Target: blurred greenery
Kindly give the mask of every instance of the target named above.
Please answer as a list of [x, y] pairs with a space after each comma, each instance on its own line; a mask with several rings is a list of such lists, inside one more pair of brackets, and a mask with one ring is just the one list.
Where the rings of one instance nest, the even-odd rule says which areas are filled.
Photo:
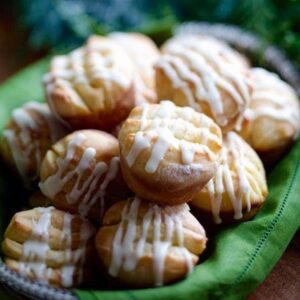
[[30, 0], [12, 0], [21, 26], [29, 30], [29, 45], [36, 49], [56, 47], [60, 45], [78, 45], [89, 35], [93, 33], [105, 33], [115, 30], [136, 30], [150, 34], [157, 42], [161, 42], [165, 37], [169, 36], [175, 25], [182, 21], [194, 20], [235, 24], [256, 33], [268, 43], [273, 43], [283, 48], [294, 61], [300, 64], [300, 0], [224, 0], [220, 1], [212, 0]]

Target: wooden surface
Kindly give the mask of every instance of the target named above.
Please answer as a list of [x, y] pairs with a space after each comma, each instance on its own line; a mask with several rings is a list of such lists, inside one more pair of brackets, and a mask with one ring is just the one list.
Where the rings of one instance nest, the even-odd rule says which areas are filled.
[[[298, 232], [290, 244], [283, 256], [273, 270], [261, 285], [253, 294], [248, 297], [248, 300], [260, 300], [264, 299], [271, 300], [300, 300], [300, 232]], [[2, 1], [0, 1], [0, 82], [4, 81], [7, 78], [23, 67], [38, 59], [43, 56], [43, 52], [34, 51], [27, 46], [27, 35], [20, 26], [16, 26], [14, 15], [10, 7], [5, 7]]]
[[264, 299], [277, 300], [300, 300], [300, 232], [298, 231], [282, 257], [273, 270], [266, 279], [254, 293], [248, 297], [248, 300], [260, 300]]

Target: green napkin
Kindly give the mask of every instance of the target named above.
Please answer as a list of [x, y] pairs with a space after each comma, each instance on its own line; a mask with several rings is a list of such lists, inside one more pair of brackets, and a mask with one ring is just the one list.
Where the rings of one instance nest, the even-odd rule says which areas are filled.
[[[74, 291], [79, 298], [87, 300], [108, 299], [114, 300], [155, 299], [173, 300], [178, 299], [243, 299], [261, 283], [280, 258], [300, 224], [300, 219], [298, 215], [300, 211], [300, 174], [299, 170], [300, 158], [300, 139], [292, 149], [270, 174], [268, 180], [270, 194], [263, 208], [253, 220], [236, 225], [220, 231], [214, 239], [209, 241], [210, 245], [210, 254], [207, 260], [195, 268], [194, 272], [187, 278], [173, 285], [150, 289], [110, 291], [100, 290], [82, 290], [78, 289]], [[11, 110], [25, 102], [31, 100], [43, 101], [43, 92], [41, 84], [42, 75], [46, 69], [48, 61], [44, 60], [26, 69], [3, 84], [0, 88], [0, 131], [9, 118]], [[11, 205], [7, 196], [7, 188], [5, 184], [5, 174], [0, 172], [0, 212], [1, 216], [0, 225], [3, 233], [3, 221], [6, 215], [7, 208]]]

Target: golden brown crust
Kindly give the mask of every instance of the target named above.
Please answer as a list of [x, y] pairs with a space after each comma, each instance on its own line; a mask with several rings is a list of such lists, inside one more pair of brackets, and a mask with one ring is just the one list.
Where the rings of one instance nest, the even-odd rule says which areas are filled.
[[114, 32], [109, 35], [110, 39], [111, 38], [123, 48], [126, 52], [135, 65], [137, 70], [138, 75], [136, 79], [136, 105], [146, 102], [151, 103], [157, 102], [157, 97], [155, 91], [155, 78], [154, 65], [160, 57], [160, 53], [159, 50], [152, 40], [146, 36], [142, 34], [133, 32], [126, 33], [118, 32]]
[[70, 97], [66, 91], [64, 91], [60, 88], [57, 90], [53, 90], [51, 98], [52, 103], [51, 104], [54, 111], [69, 124], [71, 125], [74, 130], [83, 129], [88, 129], [93, 128], [105, 130], [110, 130], [119, 123], [127, 117], [130, 111], [134, 106], [135, 85], [133, 83], [127, 90], [120, 94], [116, 102], [115, 106], [111, 107], [107, 107], [101, 111], [93, 111], [89, 109], [81, 110], [76, 107], [70, 99]]
[[224, 41], [220, 39], [217, 39], [211, 36], [198, 34], [191, 34], [187, 35], [185, 34], [183, 35], [178, 35], [168, 40], [162, 45], [161, 49], [162, 53], [167, 53], [169, 49], [173, 47], [173, 45], [187, 38], [195, 39], [200, 43], [206, 43], [207, 46], [217, 48], [220, 56], [231, 64], [240, 69], [248, 69], [251, 65], [249, 60], [246, 56], [232, 48], [229, 44]]
[[[132, 200], [118, 202], [108, 210], [105, 216], [103, 224], [96, 236], [96, 247], [102, 261], [111, 274], [128, 285], [136, 287], [148, 287], [159, 283], [157, 281], [161, 271], [163, 279], [159, 284], [167, 284], [178, 280], [186, 275], [189, 270], [187, 259], [188, 255], [191, 265], [195, 265], [198, 260], [197, 256], [204, 251], [206, 244], [206, 240], [204, 229], [190, 213], [185, 205], [168, 207], [162, 207], [140, 200], [135, 221], [129, 225], [129, 223], [121, 225], [124, 218], [124, 209], [132, 207], [136, 199]], [[126, 269], [124, 260], [119, 269], [117, 274], [113, 274], [114, 265], [113, 258], [114, 252], [117, 248], [116, 236], [120, 229], [120, 225], [123, 229], [123, 238], [126, 234], [126, 239], [131, 239], [132, 232], [134, 236], [129, 257], [137, 264], [130, 270]], [[155, 248], [157, 229], [159, 232], [160, 241], [164, 241], [169, 244], [165, 257], [160, 262], [162, 269], [158, 273], [155, 268], [158, 252], [155, 254]], [[141, 240], [145, 237], [143, 251], [136, 257], [137, 252], [137, 247], [141, 247]], [[151, 215], [151, 210], [157, 211], [148, 219], [149, 225], [145, 233], [147, 216]], [[116, 252], [120, 255], [129, 255], [125, 248], [122, 249], [126, 252]], [[130, 233], [126, 230], [131, 226]], [[160, 221], [156, 220], [159, 214]], [[128, 221], [134, 216], [129, 216]], [[182, 230], [180, 235], [177, 230]], [[171, 237], [168, 237], [171, 231]], [[183, 249], [188, 252], [182, 252]]]
[[211, 222], [227, 224], [239, 221], [243, 221], [253, 217], [258, 211], [263, 204], [267, 196], [268, 192], [264, 168], [258, 156], [252, 148], [241, 138], [235, 132], [230, 132], [224, 138], [224, 142], [220, 165], [215, 176], [197, 195], [191, 203], [193, 208], [200, 220], [206, 220], [210, 218]]
[[[222, 142], [220, 129], [212, 120], [190, 108], [175, 107], [170, 101], [159, 104], [136, 107], [124, 123], [119, 134], [121, 167], [125, 179], [130, 188], [144, 199], [162, 204], [173, 205], [189, 201], [208, 181], [214, 174]], [[144, 143], [150, 143], [144, 148]], [[164, 113], [169, 114], [164, 117]], [[162, 147], [159, 151], [157, 147]]]
[[5, 262], [7, 266], [18, 272], [27, 276], [32, 279], [42, 280], [59, 287], [67, 287], [76, 286], [91, 275], [94, 253], [93, 236], [95, 232], [95, 228], [86, 220], [84, 220], [78, 216], [69, 214], [51, 207], [46, 208], [36, 208], [31, 210], [19, 212], [15, 214], [5, 232], [5, 237], [2, 243], [2, 251], [5, 256]]
[[190, 204], [191, 212], [201, 224], [202, 224], [206, 231], [208, 236], [212, 238], [214, 234], [218, 233], [222, 229], [232, 225], [236, 224], [250, 220], [255, 217], [262, 207], [265, 202], [256, 201], [251, 207], [251, 211], [247, 211], [246, 206], [242, 211], [243, 217], [239, 220], [234, 219], [234, 210], [228, 211], [224, 211], [219, 215], [221, 215], [222, 223], [217, 224], [212, 217], [212, 212], [202, 209], [200, 209], [192, 204]]
[[277, 161], [280, 157], [289, 147], [298, 136], [300, 128], [300, 108], [296, 93], [289, 85], [284, 82], [276, 75], [260, 68], [252, 68], [251, 73], [254, 89], [248, 110], [246, 110], [240, 133], [243, 137], [264, 159], [267, 158], [267, 164], [269, 165]]
[[44, 80], [46, 93], [49, 104], [52, 110], [60, 117], [69, 123], [74, 129], [91, 128], [110, 130], [120, 122], [127, 117], [135, 102], [135, 67], [126, 53], [119, 45], [109, 38], [98, 36], [91, 36], [83, 47], [75, 50], [67, 55], [54, 57], [51, 63], [49, 73], [45, 75]]
[[6, 164], [9, 166], [13, 173], [20, 177], [27, 188], [31, 188], [36, 181], [38, 181], [41, 162], [43, 157], [52, 144], [67, 134], [68, 130], [50, 111], [48, 105], [44, 103], [32, 102], [28, 102], [21, 107], [13, 110], [12, 115], [2, 134], [0, 147], [2, 157]]
[[249, 102], [252, 89], [248, 69], [245, 64], [241, 63], [239, 58], [235, 58], [235, 53], [228, 55], [228, 49], [224, 49], [224, 45], [213, 39], [207, 37], [203, 38], [198, 38], [198, 36], [180, 36], [169, 40], [163, 48], [163, 54], [156, 65], [156, 88], [158, 100], [169, 99], [180, 106], [191, 106], [198, 111], [212, 117], [221, 128], [225, 132], [232, 130], [240, 120]]
[[51, 199], [53, 205], [58, 208], [73, 213], [78, 213], [89, 218], [95, 222], [101, 223], [101, 219], [105, 209], [111, 205], [116, 200], [128, 195], [128, 189], [120, 172], [119, 165], [119, 145], [117, 139], [108, 133], [96, 130], [80, 130], [69, 135], [54, 145], [47, 153], [43, 161], [41, 169], [41, 181], [40, 186], [43, 193]]

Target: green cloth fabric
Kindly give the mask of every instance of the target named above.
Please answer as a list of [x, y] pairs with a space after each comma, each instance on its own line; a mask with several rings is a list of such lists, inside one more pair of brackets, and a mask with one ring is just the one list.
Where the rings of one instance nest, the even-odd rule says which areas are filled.
[[[220, 231], [214, 239], [209, 241], [210, 245], [210, 254], [207, 260], [196, 267], [192, 274], [184, 280], [172, 285], [158, 288], [148, 289], [111, 291], [99, 290], [82, 290], [78, 289], [74, 291], [79, 298], [87, 300], [108, 299], [114, 300], [155, 299], [173, 300], [180, 299], [243, 299], [260, 284], [272, 269], [283, 253], [300, 224], [299, 214], [300, 210], [300, 174], [299, 170], [300, 160], [300, 139], [286, 156], [268, 176], [269, 196], [263, 208], [253, 220], [229, 227]], [[43, 100], [43, 92], [41, 84], [41, 76], [45, 72], [48, 61], [44, 60], [26, 69], [3, 84], [0, 88], [0, 131], [9, 118], [11, 110], [26, 101], [33, 100]], [[7, 198], [5, 187], [4, 174], [0, 172], [0, 194], [1, 198], [0, 205], [1, 214], [0, 225], [3, 233], [3, 219], [6, 214], [6, 209], [9, 202], [4, 203], [3, 199]]]

